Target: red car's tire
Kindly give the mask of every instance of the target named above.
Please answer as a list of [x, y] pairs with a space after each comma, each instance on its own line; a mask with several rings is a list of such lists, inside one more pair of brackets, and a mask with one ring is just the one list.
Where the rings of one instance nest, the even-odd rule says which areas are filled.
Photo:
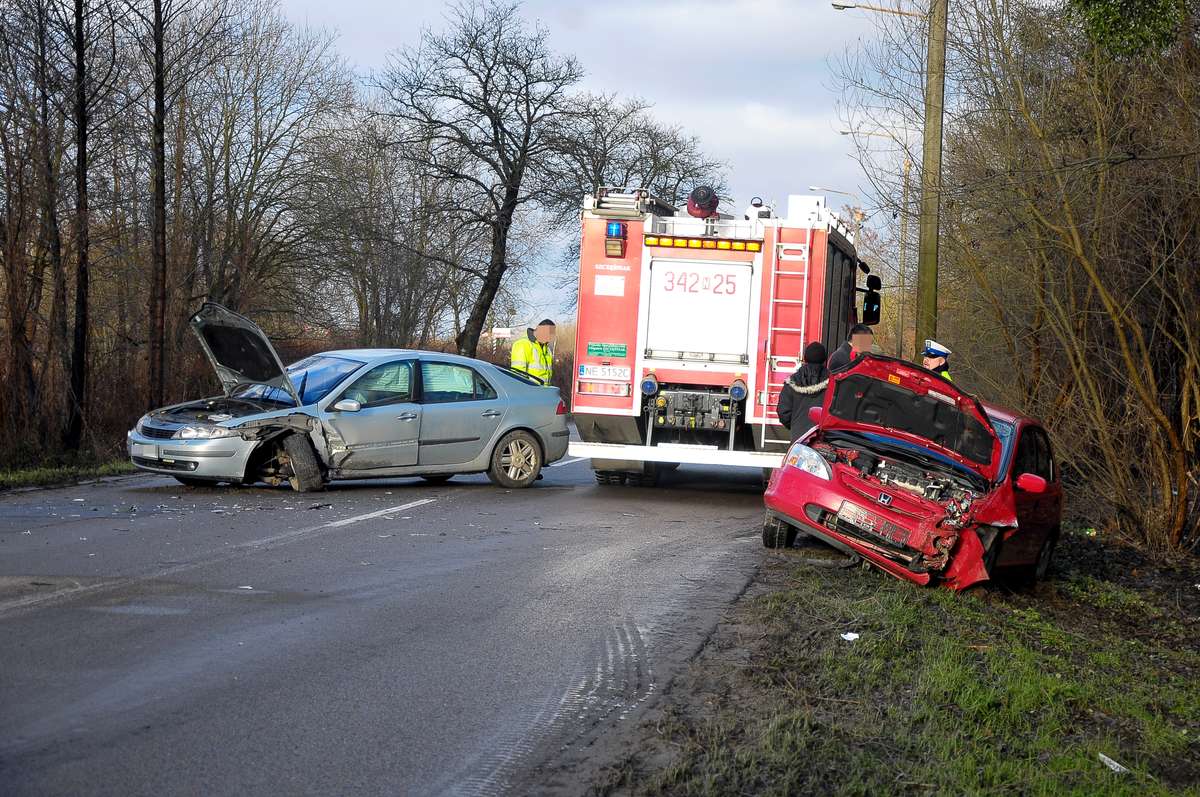
[[790, 548], [794, 545], [797, 536], [798, 530], [768, 513], [764, 519], [762, 534], [763, 543], [765, 547], [773, 549]]

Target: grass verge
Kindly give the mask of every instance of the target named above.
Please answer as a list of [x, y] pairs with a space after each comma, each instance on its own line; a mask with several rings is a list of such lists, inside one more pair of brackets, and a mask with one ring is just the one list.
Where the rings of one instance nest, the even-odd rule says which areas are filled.
[[[831, 570], [802, 563], [811, 550], [770, 555], [756, 584], [683, 677], [673, 685], [628, 757], [606, 773], [594, 791], [607, 794], [770, 795], [811, 794], [954, 794], [1115, 795], [1200, 794], [1200, 587], [1200, 569], [1164, 570], [1130, 551], [1067, 534], [1054, 578], [1027, 593], [993, 589], [965, 595], [915, 587], [873, 572]], [[1101, 761], [1103, 754], [1129, 769], [1118, 774]]]
[[23, 487], [48, 486], [72, 483], [89, 479], [133, 473], [137, 469], [126, 459], [115, 459], [107, 462], [36, 467], [24, 469], [0, 470], [0, 491]]

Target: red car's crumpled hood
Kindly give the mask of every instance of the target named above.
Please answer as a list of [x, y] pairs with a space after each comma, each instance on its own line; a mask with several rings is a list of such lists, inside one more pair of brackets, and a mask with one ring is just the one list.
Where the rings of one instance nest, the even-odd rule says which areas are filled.
[[928, 448], [947, 457], [977, 473], [990, 483], [995, 482], [1001, 457], [1001, 443], [978, 400], [957, 388], [949, 381], [923, 368], [895, 358], [866, 354], [845, 369], [831, 375], [818, 427], [821, 432], [838, 430], [881, 434]]

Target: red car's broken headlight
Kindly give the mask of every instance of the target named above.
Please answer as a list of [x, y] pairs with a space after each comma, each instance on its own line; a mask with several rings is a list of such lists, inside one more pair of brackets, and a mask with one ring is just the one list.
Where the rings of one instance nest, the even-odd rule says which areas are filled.
[[797, 442], [792, 445], [785, 459], [785, 465], [796, 468], [824, 480], [831, 480], [831, 469], [829, 463], [817, 452], [804, 444]]

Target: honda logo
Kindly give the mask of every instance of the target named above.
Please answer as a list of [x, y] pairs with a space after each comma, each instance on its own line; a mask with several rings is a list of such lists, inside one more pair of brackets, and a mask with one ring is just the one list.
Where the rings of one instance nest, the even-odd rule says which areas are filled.
[[878, 502], [882, 505], [887, 506], [891, 506], [892, 502], [892, 496], [884, 493], [879, 494]]

